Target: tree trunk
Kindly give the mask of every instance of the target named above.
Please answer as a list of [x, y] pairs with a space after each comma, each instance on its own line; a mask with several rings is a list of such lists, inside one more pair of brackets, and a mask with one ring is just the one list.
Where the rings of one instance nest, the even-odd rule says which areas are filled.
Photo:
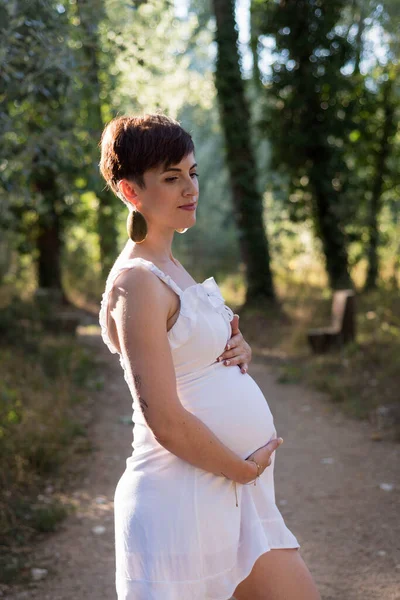
[[100, 71], [98, 59], [99, 42], [98, 37], [98, 25], [103, 15], [104, 9], [102, 0], [77, 0], [77, 8], [82, 30], [82, 50], [85, 57], [85, 94], [86, 124], [90, 139], [93, 143], [93, 162], [92, 169], [93, 175], [92, 186], [99, 201], [98, 214], [98, 229], [102, 275], [106, 277], [118, 253], [117, 243], [116, 212], [121, 203], [109, 192], [105, 191], [98, 169], [97, 145], [105, 124], [102, 117], [101, 108], [101, 84], [99, 76]]
[[321, 187], [320, 182], [313, 186], [315, 190], [313, 208], [313, 219], [316, 226], [318, 236], [321, 241], [325, 258], [326, 268], [328, 274], [330, 286], [333, 290], [351, 288], [353, 287], [348, 270], [348, 260], [345, 240], [345, 236], [343, 232], [339, 221], [332, 212], [331, 207], [335, 205], [335, 200]]
[[59, 191], [55, 179], [55, 173], [50, 169], [39, 167], [36, 171], [34, 170], [31, 176], [32, 193], [41, 193], [45, 201], [46, 211], [38, 213], [38, 232], [36, 242], [38, 253], [37, 267], [38, 287], [46, 289], [59, 290], [64, 302], [67, 302], [62, 286], [60, 261], [62, 249], [62, 220], [56, 209]]
[[378, 149], [375, 155], [375, 174], [372, 187], [372, 195], [369, 210], [368, 226], [369, 242], [367, 253], [368, 264], [367, 275], [365, 285], [365, 290], [376, 289], [379, 272], [379, 260], [378, 256], [379, 238], [379, 231], [378, 222], [382, 204], [381, 199], [383, 188], [387, 161], [390, 151], [390, 144], [389, 139], [395, 125], [394, 120], [395, 114], [394, 107], [391, 101], [391, 93], [393, 81], [389, 76], [387, 81], [383, 83], [383, 88], [382, 105], [384, 113], [384, 117], [382, 131]]
[[[340, 191], [336, 191], [332, 186], [332, 180], [334, 176], [334, 171], [332, 167], [332, 159], [330, 147], [320, 142], [313, 146], [305, 148], [304, 154], [310, 165], [309, 170], [310, 188], [312, 192], [311, 210], [315, 232], [321, 242], [325, 260], [325, 264], [330, 286], [333, 290], [353, 288], [348, 266], [348, 258], [346, 237], [341, 220], [340, 207], [343, 201]], [[318, 97], [314, 96], [309, 103], [309, 110], [317, 116]], [[318, 120], [310, 125], [318, 132]]]
[[37, 240], [37, 247], [39, 252], [38, 263], [38, 287], [43, 288], [53, 288], [62, 290], [61, 280], [60, 259], [62, 245], [60, 234], [60, 221], [56, 213], [53, 211], [39, 218], [39, 234]]
[[222, 128], [225, 136], [227, 160], [233, 194], [234, 212], [239, 234], [240, 251], [246, 267], [247, 291], [245, 305], [256, 304], [265, 300], [276, 301], [270, 265], [270, 257], [268, 243], [263, 222], [263, 208], [262, 195], [257, 191], [255, 158], [250, 141], [250, 116], [239, 66], [239, 56], [237, 46], [238, 37], [235, 25], [233, 0], [212, 0], [217, 25], [216, 36], [218, 51], [215, 80], [217, 89]]

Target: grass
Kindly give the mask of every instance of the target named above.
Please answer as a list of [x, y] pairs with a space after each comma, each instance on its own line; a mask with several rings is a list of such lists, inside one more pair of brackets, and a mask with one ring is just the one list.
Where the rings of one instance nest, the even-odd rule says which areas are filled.
[[63, 334], [51, 335], [42, 328], [33, 304], [14, 297], [0, 312], [0, 456], [0, 581], [7, 583], [23, 578], [29, 558], [29, 547], [39, 535], [56, 530], [58, 525], [73, 508], [65, 504], [62, 493], [71, 474], [71, 466], [79, 452], [90, 452], [91, 445], [87, 429], [87, 412], [83, 406], [91, 391], [99, 387], [92, 384], [96, 379], [96, 366], [88, 349], [79, 344], [75, 337]]
[[306, 379], [317, 388], [328, 392], [334, 402], [340, 403], [349, 415], [366, 419], [376, 406], [392, 404], [400, 401], [398, 390], [400, 383], [400, 301], [398, 293], [386, 290], [381, 290], [373, 293], [359, 295], [357, 301], [358, 309], [356, 342], [348, 345], [338, 352], [311, 358], [305, 373]]

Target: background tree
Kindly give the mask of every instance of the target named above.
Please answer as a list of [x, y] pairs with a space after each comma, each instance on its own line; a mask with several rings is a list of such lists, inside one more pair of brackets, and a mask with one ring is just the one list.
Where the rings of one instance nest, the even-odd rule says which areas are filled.
[[[114, 0], [68, 2], [0, 0], [2, 69], [0, 75], [0, 126], [3, 142], [0, 152], [0, 274], [23, 269], [33, 285], [64, 287], [70, 298], [97, 300], [108, 266], [126, 239], [124, 205], [106, 194], [98, 170], [99, 151], [97, 145], [103, 124], [117, 114], [161, 110], [179, 119], [194, 137], [201, 174], [201, 194], [196, 228], [175, 240], [176, 251], [197, 279], [211, 272], [228, 279], [242, 293], [243, 242], [257, 230], [250, 226], [243, 237], [238, 223], [221, 111], [214, 79], [218, 48], [215, 38], [215, 18], [209, 1], [191, 0], [185, 3], [157, 0], [150, 2], [126, 2]], [[234, 39], [236, 73], [243, 75], [239, 83], [251, 108], [250, 128], [253, 158], [259, 169], [246, 171], [241, 184], [243, 188], [255, 180], [268, 231], [269, 248], [279, 286], [289, 264], [295, 273], [298, 257], [312, 255], [316, 263], [322, 237], [313, 180], [317, 180], [334, 215], [329, 228], [340, 233], [352, 273], [365, 266], [370, 255], [372, 192], [375, 188], [384, 127], [383, 84], [398, 57], [395, 1], [356, 0], [337, 11], [324, 48], [321, 21], [326, 21], [326, 6], [316, 4], [301, 28], [269, 33], [265, 23], [276, 3], [252, 1], [253, 38], [250, 48]], [[395, 282], [395, 228], [398, 221], [398, 122], [399, 88], [395, 77], [389, 95], [393, 112], [393, 129], [389, 136], [375, 227], [379, 235], [376, 249], [379, 277], [391, 268]], [[303, 87], [298, 85], [293, 60], [283, 43], [290, 37], [306, 74]], [[240, 62], [238, 49], [247, 61], [252, 52], [256, 60], [252, 73]], [[230, 111], [237, 108], [237, 94], [229, 90]], [[306, 123], [318, 127], [318, 136], [310, 136]], [[319, 138], [325, 134], [324, 154], [319, 153]], [[311, 30], [303, 40], [299, 37], [307, 23]], [[310, 145], [317, 157], [311, 170]], [[275, 61], [275, 71], [267, 71], [271, 56]], [[264, 126], [262, 132], [253, 126], [259, 120]], [[283, 16], [292, 18], [288, 3]], [[280, 96], [272, 90], [281, 81]], [[256, 205], [253, 195], [247, 217]], [[275, 161], [271, 169], [270, 155], [273, 148]], [[289, 145], [287, 132], [297, 139]], [[318, 235], [310, 235], [310, 222]], [[243, 144], [234, 158], [242, 155]]]
[[[353, 82], [352, 96], [346, 110], [351, 117], [351, 131], [343, 146], [350, 175], [346, 204], [353, 206], [351, 223], [346, 227], [353, 241], [352, 263], [363, 261], [366, 266], [365, 289], [375, 289], [378, 285], [382, 250], [394, 244], [399, 212], [399, 196], [396, 190], [399, 184], [398, 134], [399, 108], [398, 67], [399, 47], [396, 33], [395, 16], [391, 2], [380, 3], [373, 0], [359, 0], [351, 5], [356, 19], [345, 9], [342, 22], [347, 23], [348, 39], [354, 46], [354, 66], [351, 76]], [[372, 41], [379, 38], [379, 44]]]
[[212, 0], [216, 19], [216, 39], [218, 47], [218, 54], [216, 64], [216, 84], [222, 125], [226, 142], [226, 154], [231, 183], [235, 215], [239, 232], [240, 247], [246, 268], [247, 287], [246, 304], [257, 304], [265, 299], [274, 300], [275, 296], [270, 265], [269, 249], [263, 222], [262, 199], [256, 184], [256, 163], [250, 140], [250, 117], [240, 71], [237, 44], [237, 33], [234, 16], [234, 6], [231, 0]]
[[3, 34], [2, 41], [2, 71], [0, 77], [1, 127], [3, 135], [3, 145], [0, 151], [3, 162], [0, 183], [0, 194], [3, 207], [1, 213], [2, 225], [15, 233], [12, 237], [19, 251], [35, 255], [37, 268], [37, 282], [40, 287], [62, 289], [60, 261], [65, 223], [71, 217], [71, 209], [65, 198], [67, 183], [73, 169], [72, 102], [70, 97], [73, 74], [73, 60], [67, 44], [68, 32], [68, 21], [64, 9], [58, 10], [55, 4], [48, 2], [19, 0], [9, 3], [2, 1], [1, 8]]
[[348, 180], [348, 173], [343, 154], [343, 144], [349, 130], [349, 125], [344, 108], [349, 91], [349, 80], [340, 72], [351, 56], [353, 49], [337, 27], [344, 2], [336, 0], [331, 2], [300, 0], [288, 0], [283, 3], [266, 3], [259, 0], [253, 0], [253, 18], [257, 25], [256, 30], [264, 35], [272, 35], [275, 43], [274, 54], [276, 59], [272, 67], [273, 74], [266, 90], [269, 101], [264, 117], [260, 123], [272, 141], [273, 167], [288, 174], [290, 183], [289, 199], [293, 207], [292, 213], [298, 218], [306, 218], [308, 213], [312, 218], [316, 234], [321, 240], [331, 287], [336, 288], [350, 286], [348, 267], [347, 244], [344, 228], [347, 216], [345, 203], [343, 199]]
[[85, 147], [87, 160], [86, 169], [87, 188], [94, 192], [98, 201], [97, 212], [97, 226], [102, 276], [106, 277], [113, 263], [118, 252], [117, 245], [116, 213], [120, 203], [112, 193], [104, 188], [104, 183], [99, 176], [98, 165], [99, 161], [96, 140], [100, 140], [101, 134], [105, 124], [102, 107], [108, 102], [111, 93], [110, 79], [108, 70], [110, 66], [106, 53], [101, 51], [100, 44], [99, 25], [104, 21], [105, 13], [103, 0], [76, 0], [76, 9], [79, 25], [76, 29], [76, 37], [80, 42], [82, 58], [80, 66], [81, 96], [80, 116], [84, 123], [85, 131], [81, 139]]
[[376, 288], [378, 283], [379, 265], [378, 251], [379, 245], [379, 221], [382, 208], [383, 193], [385, 186], [385, 178], [389, 171], [388, 164], [388, 160], [392, 145], [391, 139], [396, 129], [395, 116], [395, 104], [393, 101], [393, 94], [394, 80], [396, 69], [392, 70], [384, 74], [384, 80], [381, 86], [379, 97], [380, 110], [381, 114], [380, 125], [375, 142], [375, 148], [371, 156], [373, 173], [372, 178], [371, 198], [370, 200], [367, 220], [368, 236], [368, 244], [367, 253], [368, 267], [365, 287], [368, 289]]

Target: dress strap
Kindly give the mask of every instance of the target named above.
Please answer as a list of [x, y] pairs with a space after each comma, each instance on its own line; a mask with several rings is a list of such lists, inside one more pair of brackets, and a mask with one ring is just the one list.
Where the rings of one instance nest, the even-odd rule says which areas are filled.
[[127, 260], [115, 263], [108, 275], [105, 287], [105, 290], [102, 296], [101, 305], [99, 315], [99, 322], [101, 329], [101, 334], [104, 342], [112, 353], [117, 353], [118, 351], [113, 344], [108, 334], [108, 312], [109, 296], [119, 275], [125, 270], [133, 267], [137, 264], [140, 264], [149, 269], [170, 287], [180, 298], [183, 292], [170, 276], [166, 274], [150, 261], [147, 260], [140, 257], [135, 257]]
[[170, 287], [171, 287], [176, 294], [180, 297], [183, 292], [181, 289], [170, 276], [166, 274], [153, 263], [151, 261], [144, 259], [140, 257], [136, 257], [129, 260], [125, 262], [129, 267], [131, 263], [136, 264], [141, 264], [146, 267], [153, 272], [163, 281]]

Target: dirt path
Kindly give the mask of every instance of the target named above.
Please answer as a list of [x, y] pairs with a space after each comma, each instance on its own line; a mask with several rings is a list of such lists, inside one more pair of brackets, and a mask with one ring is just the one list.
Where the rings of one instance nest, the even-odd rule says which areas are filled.
[[[400, 445], [389, 442], [374, 442], [369, 439], [369, 424], [350, 421], [342, 416], [322, 395], [295, 385], [284, 385], [275, 383], [276, 369], [252, 362], [250, 372], [262, 389], [274, 415], [278, 433], [286, 440], [277, 453], [275, 478], [277, 503], [289, 528], [293, 530], [302, 547], [301, 552], [316, 580], [324, 600], [400, 600], [400, 526], [399, 522], [400, 472]], [[116, 598], [114, 582], [113, 496], [116, 484], [125, 467], [125, 459], [131, 452], [132, 429], [119, 418], [130, 414], [131, 399], [116, 356], [112, 356], [96, 335], [86, 340], [104, 361], [105, 389], [99, 394], [95, 407], [95, 420], [91, 432], [96, 450], [90, 455], [86, 477], [72, 495], [79, 509], [65, 521], [58, 532], [37, 547], [35, 554], [35, 567], [48, 569], [47, 577], [7, 596], [11, 600], [112, 600]], [[392, 484], [391, 492], [381, 488], [379, 484]], [[104, 533], [94, 533], [94, 527], [104, 528]]]

